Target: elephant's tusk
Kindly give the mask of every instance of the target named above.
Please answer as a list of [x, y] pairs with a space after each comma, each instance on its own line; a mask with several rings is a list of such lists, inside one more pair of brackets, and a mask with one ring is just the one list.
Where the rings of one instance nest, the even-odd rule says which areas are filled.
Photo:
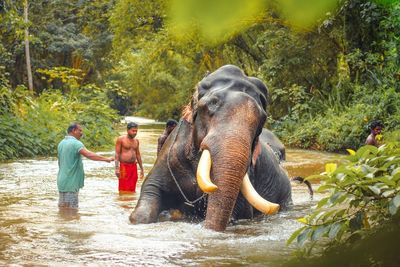
[[197, 182], [199, 186], [202, 191], [207, 193], [211, 193], [217, 190], [218, 188], [215, 184], [211, 182], [210, 176], [211, 164], [212, 164], [210, 152], [208, 150], [204, 150], [202, 153], [198, 166], [197, 171]]
[[279, 209], [279, 205], [275, 203], [269, 202], [259, 195], [252, 185], [248, 176], [246, 172], [246, 174], [244, 177], [243, 182], [241, 187], [241, 191], [244, 196], [249, 203], [255, 208], [261, 212], [267, 214], [272, 214], [276, 213]]

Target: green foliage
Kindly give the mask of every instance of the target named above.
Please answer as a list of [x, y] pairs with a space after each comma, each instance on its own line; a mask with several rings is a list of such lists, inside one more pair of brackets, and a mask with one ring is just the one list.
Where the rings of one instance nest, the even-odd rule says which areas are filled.
[[[55, 67], [50, 69], [37, 69], [36, 72], [43, 75], [42, 79], [47, 81], [50, 86], [55, 87], [60, 87], [66, 93], [69, 88], [73, 89], [78, 88], [80, 83], [82, 80], [82, 70], [78, 69], [71, 68], [65, 67]], [[63, 88], [66, 86], [68, 88]]]
[[[261, 78], [269, 88], [270, 96], [268, 111], [270, 115], [268, 122], [288, 145], [333, 151], [359, 147], [366, 138], [365, 126], [373, 119], [381, 119], [385, 124], [385, 139], [390, 138], [399, 128], [399, 70], [400, 2], [391, 1], [349, 0], [306, 1], [300, 5], [295, 1], [250, 1], [244, 5], [239, 1], [202, 2], [194, 1], [141, 1], [135, 0], [53, 1], [29, 1], [29, 24], [23, 22], [21, 1], [4, 1], [4, 7], [0, 15], [0, 86], [12, 91], [26, 83], [24, 50], [22, 41], [24, 28], [29, 26], [35, 95], [55, 89], [77, 102], [88, 101], [86, 96], [79, 97], [87, 85], [94, 90], [101, 89], [102, 100], [96, 100], [117, 109], [121, 115], [134, 114], [163, 120], [169, 117], [178, 118], [183, 105], [187, 104], [195, 86], [207, 71], [212, 71], [225, 64], [236, 64], [247, 74]], [[19, 102], [3, 100], [8, 103], [4, 109], [24, 117], [29, 110]], [[178, 39], [172, 29], [189, 27], [191, 31], [181, 30]], [[102, 105], [94, 105], [104, 117], [109, 118]], [[35, 101], [33, 95], [19, 101]], [[191, 28], [196, 18], [197, 26]], [[84, 114], [92, 114], [92, 108]], [[86, 115], [83, 121], [91, 121]]]
[[152, 42], [153, 39], [157, 37], [159, 31], [163, 28], [166, 10], [166, 4], [164, 0], [149, 1], [145, 3], [139, 0], [123, 0], [121, 1], [117, 1], [114, 7], [111, 11], [109, 20], [111, 29], [114, 34], [113, 41], [113, 53], [119, 58], [129, 54], [133, 50], [145, 48], [147, 41]]
[[[25, 87], [19, 86], [13, 92], [7, 88], [1, 88], [0, 99], [1, 106], [0, 111], [0, 140], [2, 147], [0, 154], [0, 160], [13, 159], [23, 157], [30, 157], [40, 155], [55, 155], [58, 142], [64, 137], [68, 124], [74, 121], [80, 122], [84, 127], [84, 136], [82, 140], [87, 147], [93, 147], [108, 146], [112, 144], [116, 133], [113, 128], [113, 124], [117, 119], [115, 111], [111, 109], [105, 91], [94, 85], [90, 84], [74, 88], [75, 82], [69, 85], [63, 85], [71, 92], [65, 95], [59, 90], [48, 90], [41, 93], [39, 97], [34, 97]], [[61, 77], [54, 77], [58, 79]]]
[[[372, 93], [366, 93], [366, 88], [357, 87], [354, 91], [354, 99], [348, 108], [345, 104], [339, 107], [326, 105], [325, 113], [313, 114], [311, 118], [303, 116], [301, 119], [285, 118], [275, 121], [273, 125], [275, 130], [287, 145], [296, 147], [317, 149], [334, 152], [345, 151], [346, 147], [355, 149], [359, 147], [363, 144], [369, 132], [368, 125], [371, 121], [378, 119], [382, 120], [385, 126], [385, 130], [384, 134], [385, 140], [396, 140], [394, 132], [398, 131], [398, 123], [400, 120], [400, 99], [394, 88], [380, 88]], [[371, 103], [377, 103], [372, 106]]]
[[330, 245], [341, 243], [352, 242], [361, 238], [372, 228], [376, 227], [399, 215], [400, 199], [400, 143], [392, 143], [379, 147], [367, 146], [362, 147], [353, 155], [348, 156], [345, 162], [339, 165], [333, 172], [307, 177], [306, 180], [318, 179], [322, 182], [317, 192], [325, 193], [325, 197], [319, 201], [314, 211], [309, 215], [298, 220], [305, 225], [294, 233], [288, 241], [289, 245], [294, 240], [309, 253], [317, 242], [323, 242]]
[[[11, 85], [15, 87], [20, 84], [26, 84], [25, 63], [23, 42], [24, 34], [24, 27], [29, 26], [29, 33], [32, 67], [34, 74], [37, 69], [50, 69], [56, 66], [64, 66], [83, 70], [87, 75], [86, 79], [92, 81], [99, 78], [99, 70], [103, 71], [110, 66], [108, 57], [111, 47], [112, 36], [108, 29], [108, 11], [113, 5], [113, 1], [104, 0], [94, 1], [77, 1], [73, 0], [63, 1], [54, 0], [50, 1], [29, 1], [29, 22], [26, 26], [23, 20], [22, 1], [4, 1], [4, 10], [0, 14], [0, 61], [0, 66], [4, 66], [7, 73], [12, 73], [13, 75], [7, 75]], [[40, 79], [39, 75], [34, 75], [34, 87], [38, 94], [49, 85]]]
[[398, 238], [400, 234], [400, 218], [397, 216], [392, 219], [379, 225], [372, 229], [364, 236], [359, 239], [354, 239], [350, 242], [338, 244], [324, 249], [324, 251], [320, 253], [313, 253], [312, 255], [306, 256], [303, 254], [299, 253], [281, 266], [287, 267], [294, 266], [303, 266], [314, 267], [327, 266], [325, 267], [344, 266], [397, 266], [400, 260], [400, 256], [398, 252]]
[[[285, 81], [282, 77], [275, 80], [275, 76], [269, 76], [272, 82], [272, 97], [278, 99], [271, 104], [272, 126], [287, 145], [305, 148], [321, 149], [331, 151], [342, 151], [348, 148], [357, 148], [363, 144], [368, 133], [365, 129], [369, 122], [375, 119], [381, 119], [385, 125], [385, 135], [392, 136], [391, 132], [399, 131], [400, 111], [398, 74], [400, 67], [399, 62], [399, 45], [398, 38], [400, 31], [400, 3], [384, 8], [369, 1], [360, 1], [356, 0], [346, 2], [338, 14], [324, 23], [320, 28], [324, 33], [322, 38], [329, 37], [321, 43], [332, 41], [340, 46], [340, 50], [328, 48], [329, 53], [336, 53], [336, 64], [326, 64], [324, 68], [331, 77], [320, 74], [308, 85], [298, 80], [286, 79], [284, 84], [279, 85], [276, 81]], [[297, 112], [291, 108], [295, 104], [284, 98], [291, 82], [305, 87], [309, 100], [305, 99], [300, 102], [308, 108], [302, 112]], [[311, 66], [317, 61], [309, 60]], [[310, 72], [310, 68], [305, 65], [305, 70]], [[376, 31], [376, 25], [380, 25], [380, 30]], [[288, 74], [288, 77], [296, 77], [297, 73], [293, 76]], [[311, 33], [308, 38], [315, 38]], [[290, 31], [284, 34], [291, 36]], [[308, 77], [302, 73], [300, 77]], [[266, 63], [265, 67], [273, 66]], [[310, 86], [316, 86], [311, 91]], [[289, 72], [296, 72], [294, 68]], [[282, 88], [277, 91], [275, 87]], [[324, 81], [318, 79], [324, 77]], [[347, 31], [348, 35], [343, 36]]]

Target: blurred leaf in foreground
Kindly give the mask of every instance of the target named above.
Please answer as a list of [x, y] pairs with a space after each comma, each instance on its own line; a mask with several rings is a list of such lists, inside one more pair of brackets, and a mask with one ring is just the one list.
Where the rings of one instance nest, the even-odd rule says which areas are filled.
[[288, 24], [299, 30], [309, 30], [319, 22], [323, 21], [326, 17], [330, 15], [337, 7], [340, 1], [338, 0], [279, 0], [277, 2], [279, 11], [284, 18]]
[[236, 33], [237, 33], [253, 24], [262, 17], [264, 11], [266, 6], [266, 1], [262, 0], [249, 0], [245, 1], [239, 0], [205, 0], [201, 1], [191, 0], [172, 0], [171, 3], [169, 13], [170, 14], [169, 27], [175, 35], [183, 39], [188, 38], [194, 34], [198, 34], [208, 42], [217, 43], [225, 40]]

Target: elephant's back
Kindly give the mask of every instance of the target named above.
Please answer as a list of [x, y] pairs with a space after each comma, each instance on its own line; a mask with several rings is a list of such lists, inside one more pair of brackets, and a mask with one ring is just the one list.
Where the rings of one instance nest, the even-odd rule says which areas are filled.
[[291, 187], [290, 180], [286, 172], [281, 165], [272, 148], [268, 145], [262, 144], [262, 151], [254, 167], [254, 185], [256, 190], [261, 196], [270, 201], [280, 204], [283, 209], [290, 205], [292, 201], [291, 196]]
[[285, 155], [285, 147], [284, 145], [276, 135], [271, 131], [265, 128], [263, 128], [262, 132], [260, 135], [260, 141], [269, 146], [278, 157], [280, 161], [285, 160], [286, 156]]

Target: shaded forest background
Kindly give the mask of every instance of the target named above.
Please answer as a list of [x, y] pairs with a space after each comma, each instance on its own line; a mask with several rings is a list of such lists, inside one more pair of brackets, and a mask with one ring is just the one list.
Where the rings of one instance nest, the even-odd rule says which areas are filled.
[[[246, 74], [263, 79], [270, 92], [269, 117], [266, 127], [270, 128], [289, 146], [330, 151], [342, 151], [349, 147], [355, 149], [362, 145], [368, 133], [368, 124], [377, 118], [385, 123], [385, 140], [399, 140], [400, 100], [399, 94], [400, 86], [400, 4], [396, 1], [375, 1], [359, 0], [337, 1], [337, 7], [323, 14], [313, 25], [293, 24], [279, 7], [279, 1], [269, 1], [260, 13], [235, 32], [214, 41], [194, 32], [181, 32], [181, 38], [168, 25], [169, 1], [109, 0], [88, 1], [82, 0], [13, 1], [1, 0], [0, 5], [0, 118], [0, 160], [29, 156], [54, 154], [56, 144], [65, 133], [66, 124], [75, 120], [84, 123], [86, 131], [85, 144], [91, 147], [100, 147], [111, 143], [115, 134], [113, 126], [121, 116], [134, 114], [161, 120], [169, 118], [179, 119], [182, 106], [188, 103], [194, 87], [207, 71], [212, 71], [225, 64], [235, 64], [244, 70]], [[30, 87], [27, 69], [27, 43], [32, 74], [32, 84]], [[231, 1], [233, 8], [239, 1]]]

